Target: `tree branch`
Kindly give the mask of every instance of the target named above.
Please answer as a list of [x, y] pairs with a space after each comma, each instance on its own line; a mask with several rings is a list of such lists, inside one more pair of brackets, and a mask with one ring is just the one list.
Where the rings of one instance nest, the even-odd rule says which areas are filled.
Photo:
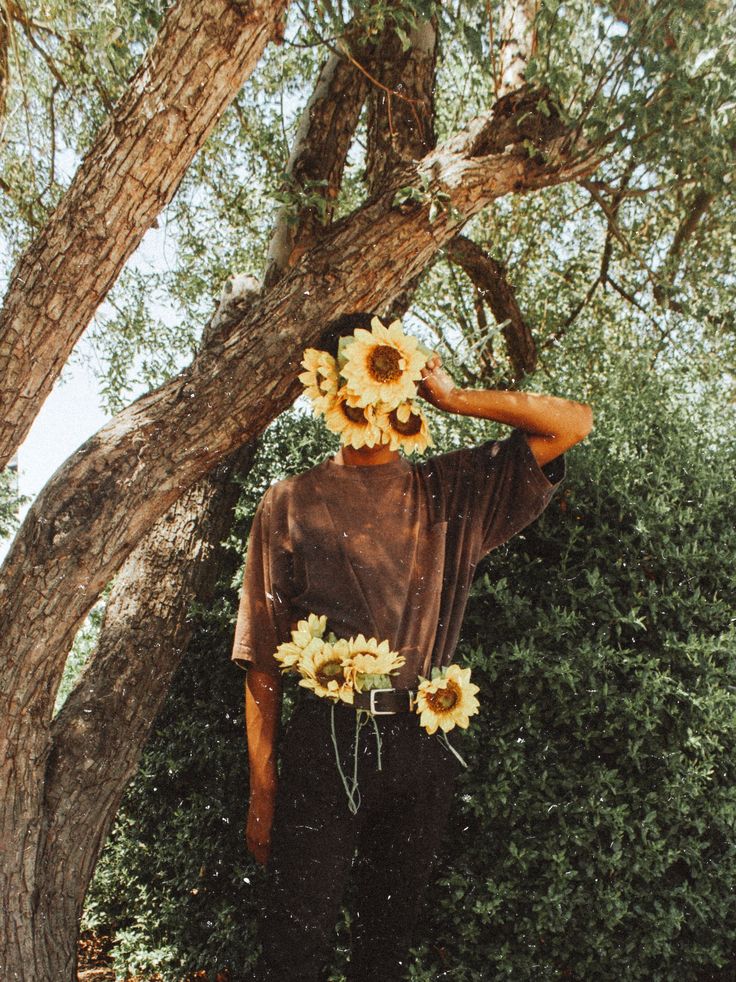
[[9, 59], [8, 55], [10, 39], [9, 34], [11, 27], [9, 20], [8, 8], [4, 2], [0, 0], [0, 122], [4, 119], [7, 107], [7, 96], [9, 84]]
[[[365, 176], [369, 195], [376, 194], [391, 179], [391, 175], [398, 166], [423, 157], [436, 146], [434, 92], [437, 45], [437, 25], [434, 20], [418, 21], [408, 35], [410, 47], [404, 52], [399, 36], [391, 29], [383, 44], [377, 45], [374, 59], [377, 85], [368, 93], [368, 134]], [[424, 270], [405, 285], [385, 313], [390, 320], [402, 317], [409, 308]], [[403, 97], [392, 108], [392, 101], [397, 94]]]
[[537, 355], [535, 341], [519, 307], [514, 290], [507, 278], [503, 265], [491, 257], [476, 243], [464, 236], [460, 235], [451, 240], [447, 247], [448, 257], [462, 268], [476, 288], [480, 296], [489, 307], [497, 323], [502, 325], [502, 331], [515, 378], [520, 379], [526, 374], [530, 374], [536, 369]]
[[116, 578], [106, 608], [97, 648], [50, 727], [50, 749], [44, 785], [45, 830], [40, 845], [39, 866], [47, 871], [41, 905], [40, 930], [55, 930], [46, 948], [67, 963], [58, 967], [58, 978], [71, 978], [76, 953], [74, 943], [84, 898], [100, 852], [112, 826], [124, 789], [137, 770], [142, 750], [172, 680], [186, 652], [193, 628], [188, 616], [192, 602], [210, 605], [225, 557], [221, 544], [229, 531], [240, 488], [232, 478], [250, 469], [256, 445], [250, 442], [192, 487], [174, 504], [133, 551]]
[[437, 26], [434, 21], [419, 21], [409, 34], [410, 47], [403, 51], [400, 37], [392, 30], [387, 31], [383, 44], [377, 45], [374, 57], [375, 85], [368, 91], [368, 138], [365, 176], [369, 195], [377, 193], [400, 164], [423, 158], [436, 144], [434, 125], [434, 85], [436, 58]]
[[271, 287], [289, 267], [294, 265], [314, 241], [322, 228], [330, 223], [341, 182], [347, 154], [368, 89], [367, 77], [355, 69], [354, 63], [336, 51], [330, 55], [320, 71], [316, 85], [301, 117], [286, 169], [289, 182], [286, 189], [309, 194], [323, 202], [321, 209], [311, 205], [290, 207], [284, 206], [279, 213], [275, 230], [270, 243], [264, 280], [264, 287]]
[[193, 157], [256, 64], [264, 48], [276, 30], [288, 0], [273, 3], [257, 0], [248, 5], [222, 0], [203, 5], [193, 0], [184, 0], [170, 7], [161, 31], [108, 123], [104, 126], [51, 219], [15, 267], [0, 319], [0, 468], [24, 438], [73, 347], [129, 257], [176, 190]]
[[525, 83], [525, 72], [527, 64], [534, 51], [535, 39], [533, 28], [537, 5], [535, 0], [506, 0], [501, 10], [499, 28], [499, 56], [496, 97], [499, 98], [521, 88]]

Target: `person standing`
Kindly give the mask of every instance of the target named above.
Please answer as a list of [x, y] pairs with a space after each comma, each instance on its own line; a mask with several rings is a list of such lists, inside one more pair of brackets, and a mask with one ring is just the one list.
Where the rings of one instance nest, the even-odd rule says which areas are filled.
[[[330, 954], [330, 941], [349, 876], [355, 877], [357, 906], [352, 916], [349, 982], [396, 982], [405, 977], [413, 929], [452, 802], [453, 784], [462, 759], [446, 738], [446, 727], [468, 725], [469, 688], [447, 679], [476, 565], [482, 557], [540, 516], [565, 476], [565, 452], [591, 432], [593, 415], [589, 405], [548, 395], [457, 388], [436, 354], [425, 351], [396, 322], [388, 327], [371, 313], [357, 313], [339, 319], [325, 335], [324, 347], [307, 351], [303, 379], [314, 405], [341, 440], [341, 450], [310, 470], [272, 485], [260, 501], [251, 530], [231, 660], [245, 669], [245, 712], [250, 771], [250, 798], [246, 834], [247, 848], [268, 872], [268, 891], [260, 927], [262, 952], [255, 971], [255, 982], [317, 982]], [[349, 639], [353, 650], [384, 638], [399, 658], [389, 687], [350, 694], [351, 702], [314, 696], [335, 694], [337, 661], [312, 669], [284, 734], [280, 734], [283, 663], [276, 658], [277, 649], [305, 631], [310, 613], [328, 624], [332, 637]], [[423, 449], [431, 439], [415, 394], [445, 412], [493, 420], [513, 427], [510, 436], [411, 463], [397, 448]], [[445, 680], [426, 690], [422, 720], [430, 719], [445, 739], [417, 719], [420, 683], [432, 674]], [[359, 804], [346, 795], [345, 775], [358, 770]], [[355, 727], [359, 708], [373, 725]]]

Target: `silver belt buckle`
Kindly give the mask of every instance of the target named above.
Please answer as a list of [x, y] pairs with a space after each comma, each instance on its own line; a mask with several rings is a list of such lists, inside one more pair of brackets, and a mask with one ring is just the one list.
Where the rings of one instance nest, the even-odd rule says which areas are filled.
[[375, 702], [374, 697], [375, 693], [387, 691], [394, 691], [392, 687], [388, 688], [375, 688], [370, 690], [369, 709], [372, 715], [392, 715], [396, 714], [396, 710], [379, 710], [375, 708]]
[[[387, 691], [391, 692], [396, 691], [392, 688], [376, 688], [370, 690], [369, 709], [372, 715], [395, 715], [399, 710], [380, 710], [375, 708], [374, 693]], [[415, 690], [408, 690], [409, 711], [413, 711], [416, 705], [416, 694]]]

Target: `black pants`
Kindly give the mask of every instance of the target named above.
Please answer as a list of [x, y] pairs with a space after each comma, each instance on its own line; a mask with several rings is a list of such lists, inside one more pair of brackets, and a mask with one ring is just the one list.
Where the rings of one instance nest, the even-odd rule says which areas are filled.
[[[350, 868], [353, 864], [358, 908], [353, 913], [352, 950], [348, 982], [391, 982], [405, 978], [413, 929], [451, 804], [454, 778], [461, 766], [435, 735], [429, 737], [414, 712], [374, 717], [381, 736], [381, 770], [377, 770], [377, 750], [374, 726], [369, 719], [359, 733], [358, 777], [361, 801], [356, 814], [350, 814], [346, 792], [338, 773], [331, 733], [331, 702], [307, 695], [295, 710], [282, 742], [280, 774], [268, 872], [269, 894], [260, 927], [263, 951], [255, 973], [256, 982], [317, 982], [321, 980]], [[344, 774], [352, 775], [356, 714], [352, 708], [339, 704], [335, 708], [334, 723]]]

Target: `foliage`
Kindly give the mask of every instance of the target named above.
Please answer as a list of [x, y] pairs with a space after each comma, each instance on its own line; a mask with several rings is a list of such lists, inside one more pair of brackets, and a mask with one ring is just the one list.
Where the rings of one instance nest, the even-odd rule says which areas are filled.
[[[736, 240], [733, 203], [734, 89], [736, 65], [728, 27], [732, 6], [724, 0], [603, 5], [547, 0], [537, 6], [536, 50], [526, 78], [550, 91], [550, 103], [607, 156], [593, 181], [499, 202], [466, 229], [505, 264], [529, 322], [539, 326], [543, 351], [580, 320], [581, 334], [591, 346], [632, 344], [665, 361], [695, 362], [704, 377], [734, 371], [733, 276]], [[293, 136], [322, 61], [342, 44], [356, 46], [390, 23], [407, 35], [417, 18], [435, 12], [441, 34], [435, 96], [438, 139], [450, 137], [473, 115], [492, 106], [497, 85], [502, 4], [459, 0], [452, 4], [377, 1], [291, 4], [284, 44], [269, 46], [253, 75], [199, 153], [161, 219], [161, 230], [133, 260], [99, 313], [91, 332], [107, 406], [117, 412], [135, 392], [160, 384], [189, 361], [225, 280], [235, 272], [260, 274], [279, 196], [317, 203], [319, 188], [284, 190], [283, 176]], [[54, 204], [162, 17], [160, 3], [128, 0], [97, 5], [93, 19], [85, 2], [24, 4], [28, 23], [15, 21], [8, 120], [0, 153], [0, 233], [4, 246], [0, 277], [8, 277], [12, 259]], [[449, 323], [467, 335], [500, 334], [480, 323], [473, 306], [474, 292], [460, 272], [441, 260], [426, 276], [416, 310], [428, 324]], [[361, 120], [335, 211], [347, 215], [364, 199], [365, 129]], [[494, 380], [511, 376], [503, 342], [494, 346]], [[65, 85], [56, 80], [52, 66], [60, 68]]]
[[[452, 736], [470, 766], [461, 776], [454, 811], [422, 924], [413, 979], [592, 979], [695, 981], [703, 970], [736, 965], [733, 886], [736, 875], [736, 666], [732, 609], [736, 531], [728, 517], [736, 448], [720, 405], [709, 394], [689, 392], [630, 360], [617, 381], [600, 388], [595, 400], [596, 428], [570, 455], [566, 484], [539, 521], [482, 562], [474, 584], [459, 652], [481, 686], [481, 712], [467, 733]], [[88, 901], [86, 922], [118, 929], [118, 963], [157, 969], [171, 981], [192, 970], [250, 965], [262, 874], [243, 851], [247, 771], [242, 712], [242, 672], [229, 662], [238, 578], [236, 572], [210, 611], [201, 612], [197, 637], [172, 687], [102, 858]], [[329, 450], [318, 421], [297, 413], [281, 417], [267, 432], [245, 490], [232, 540], [233, 566], [242, 564], [242, 542], [257, 501], [271, 481], [313, 465]], [[454, 416], [434, 426], [442, 447], [477, 440], [489, 426]], [[345, 947], [340, 945], [333, 977], [339, 978]]]
[[11, 537], [18, 525], [18, 514], [21, 507], [29, 501], [28, 496], [18, 494], [17, 485], [17, 474], [15, 468], [9, 467], [0, 472], [0, 540]]
[[723, 421], [719, 404], [690, 399], [632, 363], [629, 377], [596, 401], [596, 430], [571, 456], [567, 486], [540, 521], [482, 563], [469, 606], [460, 650], [481, 686], [481, 719], [459, 743], [471, 765], [462, 777], [432, 908], [425, 919], [425, 968], [415, 979], [453, 978], [696, 980], [725, 965], [733, 973], [736, 944], [732, 885], [736, 876], [734, 766], [736, 755], [736, 640], [732, 611], [736, 533], [727, 513], [736, 454], [731, 419]]
[[105, 608], [113, 583], [111, 582], [105, 589], [98, 600], [88, 614], [75, 637], [64, 668], [64, 672], [57, 692], [54, 709], [54, 715], [58, 712], [75, 685], [87, 661], [94, 654], [102, 623]]

